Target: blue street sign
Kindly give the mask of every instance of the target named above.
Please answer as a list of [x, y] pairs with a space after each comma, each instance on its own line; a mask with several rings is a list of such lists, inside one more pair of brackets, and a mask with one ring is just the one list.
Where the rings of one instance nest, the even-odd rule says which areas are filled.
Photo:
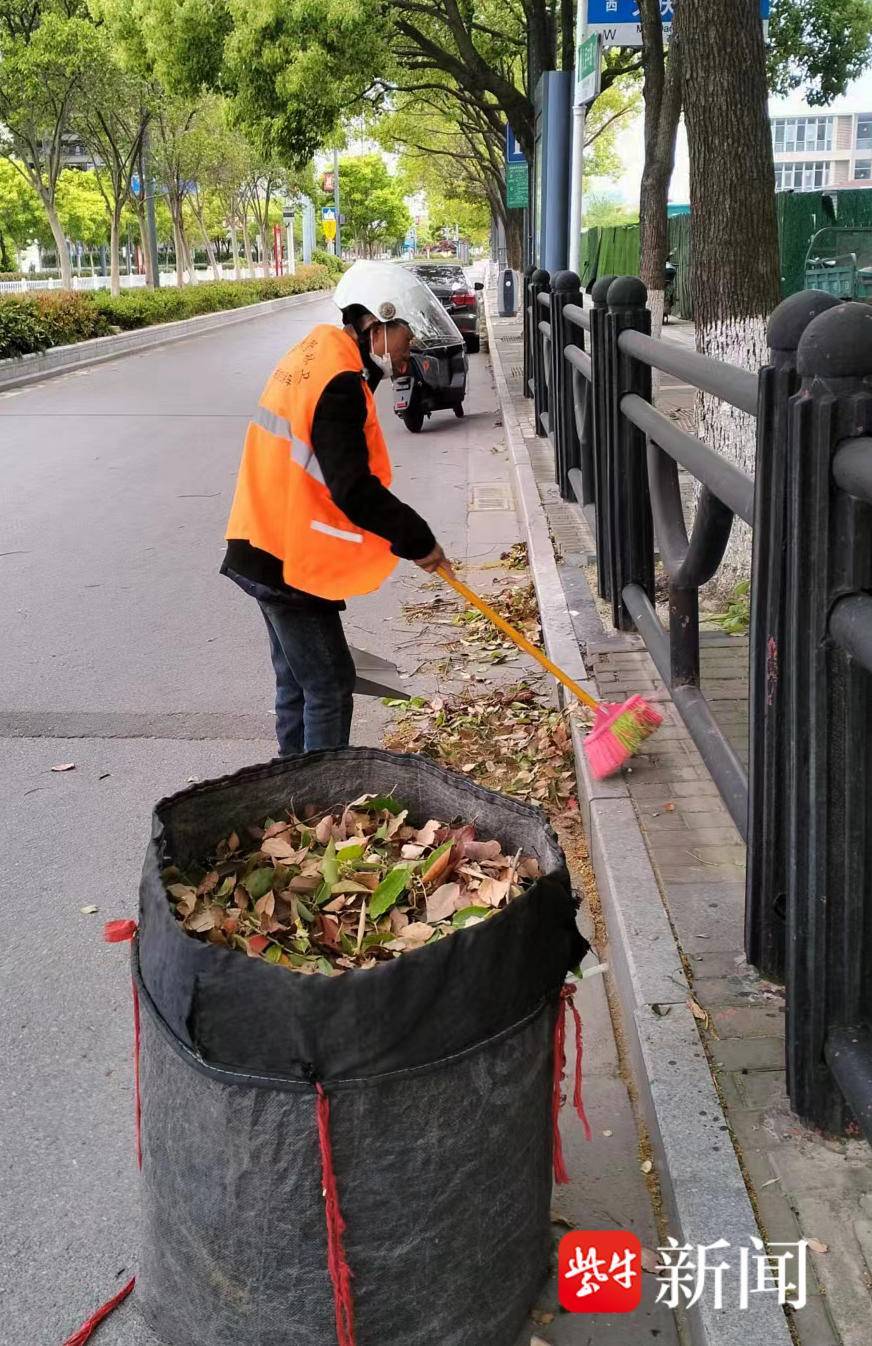
[[[641, 47], [641, 30], [638, 0], [586, 0], [588, 7], [587, 33], [599, 32], [603, 37], [603, 45], [607, 47], [622, 46]], [[668, 39], [674, 15], [674, 0], [660, 0], [661, 17], [665, 35]], [[759, 13], [764, 25], [768, 24], [770, 13], [770, 0], [760, 0]]]
[[510, 125], [506, 124], [506, 164], [522, 163], [526, 163], [526, 158], [523, 151], [517, 141], [515, 134]]

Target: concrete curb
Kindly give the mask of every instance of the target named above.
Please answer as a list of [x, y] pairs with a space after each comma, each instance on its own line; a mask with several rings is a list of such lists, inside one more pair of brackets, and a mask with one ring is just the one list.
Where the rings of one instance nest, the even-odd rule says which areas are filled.
[[91, 366], [165, 344], [181, 340], [288, 308], [294, 308], [323, 297], [331, 291], [319, 290], [265, 301], [235, 309], [206, 314], [125, 333], [96, 338], [67, 346], [55, 347], [43, 352], [0, 361], [0, 391], [22, 386], [77, 369]]
[[[680, 955], [632, 802], [622, 780], [594, 781], [583, 750], [583, 729], [573, 719], [572, 733], [581, 806], [587, 827], [592, 862], [608, 926], [611, 974], [621, 1006], [631, 1060], [656, 1155], [656, 1165], [668, 1211], [670, 1232], [692, 1249], [726, 1238], [731, 1246], [720, 1255], [736, 1273], [739, 1248], [754, 1249], [750, 1239], [761, 1236], [688, 999], [690, 993]], [[578, 647], [531, 461], [500, 359], [491, 311], [485, 306], [491, 359], [513, 472], [518, 509], [526, 531], [530, 565], [540, 609], [544, 641], [550, 657], [592, 694], [596, 694]], [[725, 1293], [724, 1308], [716, 1310], [710, 1285], [686, 1316], [693, 1346], [791, 1346], [792, 1339], [784, 1313], [773, 1299], [757, 1296], [748, 1312], [737, 1313], [737, 1302]]]

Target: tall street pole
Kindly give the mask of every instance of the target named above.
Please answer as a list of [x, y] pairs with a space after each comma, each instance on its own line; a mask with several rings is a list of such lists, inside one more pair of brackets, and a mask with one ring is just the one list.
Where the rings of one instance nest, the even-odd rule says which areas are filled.
[[160, 276], [154, 195], [154, 183], [151, 171], [148, 125], [143, 130], [141, 158], [146, 217], [146, 227], [148, 232], [151, 275], [150, 280], [155, 289], [160, 288]]
[[578, 0], [575, 45], [575, 69], [571, 163], [569, 236], [569, 270], [579, 273], [580, 266], [583, 184], [583, 169], [586, 111], [586, 104], [580, 100], [579, 75], [580, 46], [587, 36], [587, 0]]
[[340, 205], [339, 164], [338, 150], [334, 148], [333, 157], [334, 181], [334, 204], [336, 220], [335, 251], [335, 255], [341, 258], [342, 253], [341, 240]]

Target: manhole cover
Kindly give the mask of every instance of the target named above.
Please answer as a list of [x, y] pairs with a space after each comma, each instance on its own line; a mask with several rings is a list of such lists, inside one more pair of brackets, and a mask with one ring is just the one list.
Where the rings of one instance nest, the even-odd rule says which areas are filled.
[[469, 503], [468, 507], [470, 511], [510, 511], [514, 509], [514, 504], [510, 488], [507, 483], [477, 483], [470, 487]]

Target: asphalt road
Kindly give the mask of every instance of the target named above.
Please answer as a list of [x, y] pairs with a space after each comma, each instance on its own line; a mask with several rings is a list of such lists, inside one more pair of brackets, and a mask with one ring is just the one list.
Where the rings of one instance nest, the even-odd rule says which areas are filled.
[[[126, 948], [102, 942], [103, 920], [136, 915], [137, 888], [153, 802], [195, 778], [214, 776], [272, 755], [272, 679], [265, 634], [256, 605], [218, 574], [224, 528], [246, 423], [275, 359], [317, 320], [333, 319], [332, 304], [321, 301], [0, 396], [0, 953], [3, 1025], [0, 1081], [0, 1346], [57, 1346], [136, 1269], [137, 1175], [133, 1152], [131, 1008]], [[497, 554], [519, 537], [494, 393], [485, 357], [475, 357], [465, 421], [441, 412], [420, 437], [410, 436], [379, 398], [395, 466], [395, 488], [428, 518], [449, 554], [467, 563], [472, 583], [488, 584]], [[560, 1196], [560, 1210], [579, 1226], [624, 1225], [649, 1240], [654, 1234], [638, 1164], [636, 1130], [616, 1061], [607, 1009], [598, 980], [584, 986], [589, 1104], [597, 1138], [581, 1158], [576, 1139], [567, 1143], [574, 1184]], [[442, 676], [426, 658], [440, 637], [425, 611], [410, 627], [402, 605], [432, 601], [432, 580], [405, 564], [379, 594], [351, 603], [346, 624], [352, 642], [396, 660], [414, 690], [434, 690]], [[129, 1302], [100, 1327], [94, 1346], [156, 1346]], [[628, 1337], [625, 1324], [597, 1314], [596, 1341], [631, 1346], [650, 1338], [647, 1316]], [[378, 743], [387, 711], [369, 699], [357, 704], [355, 741]], [[567, 1321], [549, 1339], [581, 1346], [591, 1338]]]

